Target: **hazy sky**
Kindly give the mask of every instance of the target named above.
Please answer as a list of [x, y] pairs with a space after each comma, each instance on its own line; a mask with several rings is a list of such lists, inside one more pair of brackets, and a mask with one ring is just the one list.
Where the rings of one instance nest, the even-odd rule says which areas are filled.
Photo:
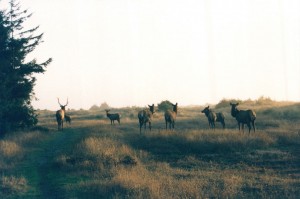
[[[166, 100], [183, 105], [217, 103], [223, 98], [256, 99], [261, 96], [270, 97], [275, 100], [285, 100], [300, 101], [300, 0], [149, 0], [21, 0], [21, 7], [34, 13], [28, 21], [28, 28], [40, 25], [39, 31], [44, 33], [44, 42], [29, 56], [36, 58], [41, 62], [51, 57], [55, 60], [49, 65], [46, 73], [38, 76], [35, 92], [39, 101], [33, 103], [36, 108], [58, 110], [57, 97], [64, 103], [69, 98], [69, 108], [89, 108], [94, 104], [99, 105], [104, 102], [114, 107], [135, 106], [144, 106]], [[6, 0], [1, 0], [1, 8], [5, 4]]]

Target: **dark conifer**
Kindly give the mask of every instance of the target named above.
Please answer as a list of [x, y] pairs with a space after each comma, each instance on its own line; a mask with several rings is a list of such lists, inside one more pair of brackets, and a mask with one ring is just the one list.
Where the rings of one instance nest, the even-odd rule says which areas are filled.
[[38, 26], [33, 28], [24, 30], [23, 23], [32, 16], [25, 10], [21, 10], [20, 5], [14, 0], [10, 0], [10, 7], [6, 10], [0, 10], [0, 134], [20, 128], [29, 127], [37, 124], [37, 116], [30, 102], [35, 98], [33, 90], [36, 80], [36, 78], [32, 75], [45, 72], [46, 67], [52, 60], [51, 58], [39, 64], [36, 59], [26, 60], [28, 54], [35, 50], [35, 49], [42, 41], [43, 34], [35, 34], [39, 27]]

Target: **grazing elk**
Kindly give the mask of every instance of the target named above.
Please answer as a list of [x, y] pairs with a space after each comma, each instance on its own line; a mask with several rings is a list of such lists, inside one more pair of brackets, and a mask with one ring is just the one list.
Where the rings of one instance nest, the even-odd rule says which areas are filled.
[[72, 121], [71, 116], [67, 115], [66, 116], [65, 114], [65, 119], [66, 123], [72, 124], [71, 123], [71, 119]]
[[138, 115], [140, 130], [140, 134], [141, 132], [142, 127], [144, 124], [144, 128], [146, 131], [146, 124], [149, 123], [149, 128], [151, 132], [151, 127], [152, 117], [154, 113], [154, 104], [151, 105], [148, 105], [149, 109], [148, 111], [148, 109], [139, 111]]
[[255, 126], [256, 113], [252, 110], [240, 110], [236, 107], [240, 104], [239, 103], [233, 104], [235, 103], [230, 103], [231, 107], [231, 115], [236, 119], [238, 123], [239, 129], [240, 132], [240, 124], [242, 124], [242, 129], [244, 133], [244, 124], [247, 124], [249, 130], [249, 134], [251, 129], [251, 124], [252, 124], [254, 132], [255, 132], [256, 129]]
[[177, 107], [178, 109], [177, 104], [178, 106], [177, 102], [174, 106], [174, 104], [171, 105], [173, 106], [173, 110], [167, 110], [164, 115], [165, 116], [166, 130], [169, 122], [169, 129], [174, 129], [176, 119], [177, 113]]
[[209, 106], [205, 108], [201, 111], [201, 112], [205, 114], [207, 118], [209, 123], [209, 127], [213, 129], [215, 129], [215, 122], [220, 122], [222, 124], [223, 130], [225, 127], [225, 118], [224, 114], [220, 112], [218, 113], [216, 113], [209, 108]]
[[109, 119], [110, 119], [111, 123], [111, 125], [115, 123], [114, 122], [116, 119], [120, 125], [120, 119], [121, 115], [118, 113], [114, 113], [112, 114], [108, 112], [111, 110], [106, 109], [105, 112], [106, 110], [106, 114]]
[[63, 124], [65, 117], [65, 108], [68, 104], [68, 100], [67, 98], [67, 103], [65, 105], [61, 105], [59, 101], [59, 97], [58, 99], [58, 102], [61, 108], [61, 109], [56, 112], [56, 118], [58, 126], [58, 130], [63, 130]]

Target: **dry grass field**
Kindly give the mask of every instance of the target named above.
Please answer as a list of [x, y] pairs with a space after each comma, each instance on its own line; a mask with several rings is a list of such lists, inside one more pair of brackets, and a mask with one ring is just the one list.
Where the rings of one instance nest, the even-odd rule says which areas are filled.
[[139, 133], [137, 114], [140, 108], [126, 108], [111, 110], [121, 112], [121, 125], [110, 125], [110, 121], [105, 117], [105, 111], [71, 111], [67, 112], [72, 116], [72, 124], [66, 124], [63, 132], [58, 130], [53, 111], [39, 111], [39, 126], [31, 130], [9, 134], [0, 140], [0, 198], [171, 198], [300, 198], [300, 104], [263, 100], [241, 102], [240, 108], [251, 108], [257, 112], [257, 132], [248, 134], [247, 127], [244, 133], [238, 131], [236, 121], [230, 114], [230, 107], [226, 100], [215, 107], [215, 111], [221, 111], [225, 113], [226, 129], [222, 130], [220, 122], [216, 124], [216, 130], [208, 129], [208, 122], [205, 115], [201, 113], [202, 106], [188, 107], [179, 107], [177, 119], [174, 131], [166, 131], [162, 112], [157, 111], [154, 115], [152, 131], [146, 130]]

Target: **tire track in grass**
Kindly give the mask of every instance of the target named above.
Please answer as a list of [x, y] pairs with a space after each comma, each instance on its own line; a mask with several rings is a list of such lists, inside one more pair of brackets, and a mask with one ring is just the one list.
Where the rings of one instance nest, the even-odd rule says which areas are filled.
[[43, 155], [39, 164], [39, 168], [38, 168], [40, 179], [39, 186], [44, 198], [57, 198], [55, 199], [63, 198], [67, 198], [67, 194], [62, 188], [66, 183], [61, 173], [60, 169], [56, 167], [53, 160], [61, 154], [65, 154], [69, 152], [76, 143], [86, 135], [85, 131], [88, 129], [84, 128], [79, 128], [73, 129], [69, 128], [71, 129], [66, 129], [62, 132], [57, 132], [57, 135], [55, 135], [54, 139], [48, 142], [43, 145]]
[[19, 165], [20, 173], [28, 178], [28, 183], [30, 187], [24, 198], [53, 198], [58, 199], [63, 198], [67, 198], [67, 193], [62, 188], [66, 183], [60, 175], [61, 171], [55, 166], [54, 161], [57, 156], [61, 154], [66, 153], [71, 150], [74, 145], [81, 139], [86, 135], [87, 128], [69, 128], [62, 131], [64, 132], [52, 131], [49, 132], [50, 135], [43, 141], [36, 145], [33, 150], [28, 153], [26, 160]]

